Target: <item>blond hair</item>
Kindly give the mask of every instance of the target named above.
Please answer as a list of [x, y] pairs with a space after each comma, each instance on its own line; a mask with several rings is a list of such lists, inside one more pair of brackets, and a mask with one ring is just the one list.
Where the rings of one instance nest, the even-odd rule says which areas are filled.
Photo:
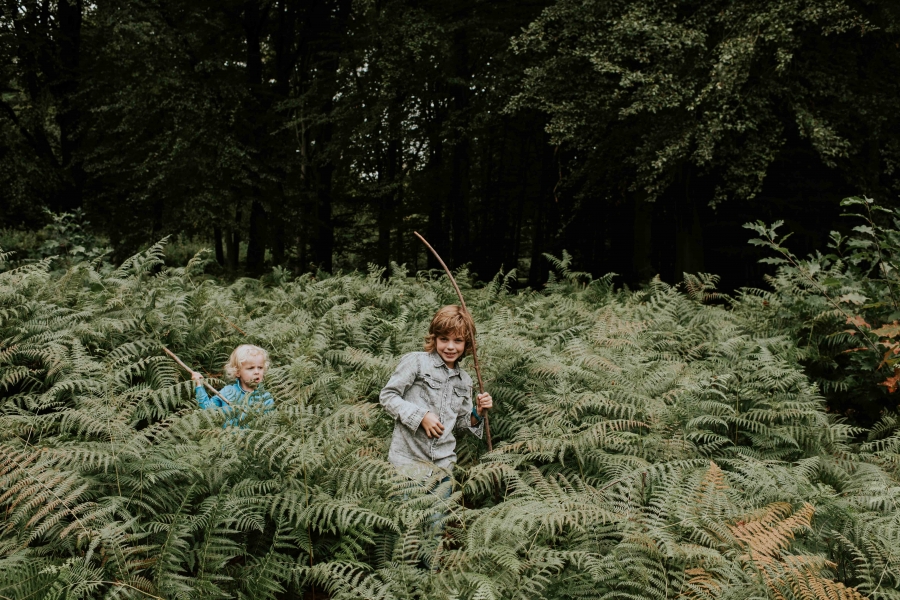
[[270, 364], [268, 354], [266, 350], [260, 347], [249, 344], [243, 344], [234, 349], [224, 367], [225, 372], [228, 377], [233, 379], [237, 377], [238, 372], [244, 362], [251, 356], [262, 356], [265, 361], [265, 369], [268, 370]]
[[460, 358], [464, 357], [470, 353], [475, 329], [471, 316], [457, 305], [447, 305], [438, 310], [435, 314], [429, 327], [428, 333], [425, 337], [424, 351], [429, 352], [435, 351], [435, 337], [446, 335], [457, 335], [465, 340], [465, 346]]

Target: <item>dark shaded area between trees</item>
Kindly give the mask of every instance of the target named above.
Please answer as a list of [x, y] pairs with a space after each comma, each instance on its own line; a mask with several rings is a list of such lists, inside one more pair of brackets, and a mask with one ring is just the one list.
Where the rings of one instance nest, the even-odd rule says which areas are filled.
[[658, 273], [669, 282], [686, 272], [718, 272], [724, 289], [761, 284], [757, 251], [747, 245], [746, 221], [786, 219], [798, 255], [823, 246], [829, 230], [839, 227], [840, 198], [863, 193], [890, 205], [898, 189], [899, 9], [888, 0], [710, 2], [676, 1], [435, 1], [263, 0], [208, 2], [114, 0], [96, 5], [74, 0], [12, 0], [0, 7], [0, 181], [3, 227], [38, 228], [48, 220], [47, 213], [82, 209], [97, 232], [108, 237], [119, 259], [168, 234], [182, 234], [215, 248], [216, 260], [226, 271], [256, 275], [276, 264], [297, 272], [407, 263], [412, 269], [435, 266], [410, 233], [421, 231], [454, 266], [467, 263], [483, 278], [515, 266], [523, 283], [540, 285], [550, 267], [541, 255], [569, 250], [576, 268], [598, 275], [616, 271], [623, 283], [639, 283]]

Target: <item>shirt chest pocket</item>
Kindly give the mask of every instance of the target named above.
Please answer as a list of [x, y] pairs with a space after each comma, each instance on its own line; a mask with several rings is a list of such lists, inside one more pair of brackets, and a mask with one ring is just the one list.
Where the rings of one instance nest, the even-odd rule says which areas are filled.
[[445, 381], [429, 373], [424, 373], [418, 383], [421, 391], [421, 398], [425, 406], [431, 410], [435, 410], [440, 406], [442, 393], [446, 384]]
[[454, 412], [458, 414], [465, 407], [471, 403], [471, 390], [469, 387], [461, 386], [454, 386], [451, 401], [451, 407]]
[[446, 382], [429, 373], [422, 374], [422, 380], [426, 389], [435, 392], [439, 392]]

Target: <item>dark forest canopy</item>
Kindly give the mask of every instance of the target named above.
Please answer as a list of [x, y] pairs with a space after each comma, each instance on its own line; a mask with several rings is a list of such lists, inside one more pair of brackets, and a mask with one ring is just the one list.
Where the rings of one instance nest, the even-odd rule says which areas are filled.
[[268, 262], [298, 271], [346, 269], [393, 261], [422, 269], [429, 261], [409, 232], [422, 231], [453, 265], [468, 263], [483, 277], [517, 266], [533, 285], [545, 278], [543, 254], [570, 250], [578, 268], [598, 274], [613, 271], [632, 283], [657, 273], [672, 281], [683, 271], [721, 272], [725, 288], [755, 281], [743, 222], [785, 218], [808, 248], [821, 246], [845, 196], [863, 193], [890, 204], [899, 188], [900, 10], [893, 0], [711, 0], [357, 1], [343, 0], [155, 1], [113, 0], [106, 2], [7, 0], [0, 5], [0, 187], [3, 203], [0, 226], [37, 227], [52, 212], [82, 209], [122, 256], [171, 232], [194, 236], [215, 248], [218, 262], [234, 272], [260, 273]]

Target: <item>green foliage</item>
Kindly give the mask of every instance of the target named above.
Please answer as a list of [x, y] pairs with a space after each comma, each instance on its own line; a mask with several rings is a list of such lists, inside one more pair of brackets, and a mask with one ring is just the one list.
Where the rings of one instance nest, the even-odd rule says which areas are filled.
[[892, 395], [897, 389], [895, 366], [900, 358], [900, 329], [896, 326], [900, 315], [900, 280], [897, 269], [900, 264], [900, 210], [877, 205], [870, 198], [850, 197], [842, 202], [853, 225], [847, 236], [833, 230], [827, 254], [817, 253], [805, 259], [797, 258], [786, 246], [787, 235], [780, 235], [778, 230], [782, 223], [777, 221], [770, 227], [760, 223], [745, 225], [759, 235], [750, 243], [771, 249], [775, 255], [761, 261], [778, 266], [776, 273], [766, 279], [774, 291], [747, 290], [740, 304], [745, 314], [761, 328], [788, 334], [797, 341], [800, 357], [811, 375], [825, 393], [831, 408], [867, 425], [879, 419], [884, 408], [893, 409], [898, 404]]
[[[608, 281], [570, 270], [570, 256], [552, 260], [557, 272], [546, 292], [510, 293], [512, 272], [474, 290], [467, 272], [457, 274], [479, 328], [479, 349], [487, 386], [494, 398], [492, 454], [470, 435], [460, 441], [456, 491], [447, 505], [396, 474], [385, 460], [392, 423], [377, 404], [377, 395], [402, 353], [418, 349], [433, 310], [456, 299], [444, 277], [432, 271], [409, 277], [396, 265], [389, 281], [375, 266], [366, 274], [292, 278], [284, 271], [227, 285], [197, 279], [207, 259], [200, 254], [181, 268], [166, 268], [160, 243], [113, 269], [82, 262], [54, 275], [48, 260], [0, 273], [0, 594], [12, 598], [297, 598], [312, 590], [332, 598], [900, 598], [897, 510], [897, 437], [887, 422], [861, 450], [848, 444], [855, 431], [826, 414], [816, 388], [803, 374], [790, 337], [773, 335], [752, 314], [713, 305], [715, 276], [693, 277], [681, 289], [656, 281], [640, 292], [616, 292]], [[266, 379], [278, 408], [249, 417], [244, 429], [224, 428], [222, 413], [197, 410], [184, 374], [159, 350], [163, 344], [214, 379], [232, 348], [243, 341], [258, 344], [270, 350], [273, 366]], [[446, 509], [448, 529], [437, 551], [438, 572], [421, 569], [424, 522]]]
[[859, 190], [897, 189], [895, 119], [883, 110], [896, 104], [895, 84], [885, 66], [896, 58], [897, 11], [892, 2], [773, 0], [694, 2], [690, 0], [558, 0], [513, 41], [517, 50], [533, 59], [526, 78], [511, 106], [534, 106], [551, 117], [548, 129], [556, 142], [574, 146], [587, 179], [607, 195], [618, 196], [623, 185], [652, 199], [662, 194], [688, 172], [711, 176], [710, 191], [700, 188], [705, 200], [714, 204], [730, 198], [747, 199], [758, 195], [780, 150], [789, 140], [802, 139], [803, 152], [813, 151], [822, 165], [838, 169]]

